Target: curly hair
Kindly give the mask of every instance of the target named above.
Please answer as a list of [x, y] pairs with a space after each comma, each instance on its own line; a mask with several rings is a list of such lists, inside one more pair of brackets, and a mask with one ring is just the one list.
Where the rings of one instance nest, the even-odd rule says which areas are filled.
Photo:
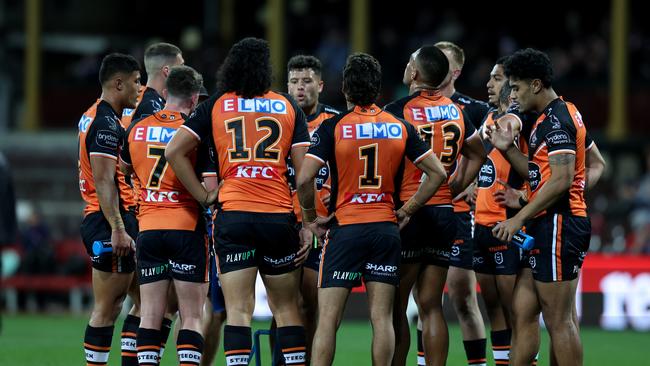
[[140, 70], [140, 66], [137, 60], [133, 56], [119, 53], [112, 53], [104, 57], [101, 64], [99, 72], [99, 80], [102, 85], [114, 77], [117, 73], [130, 74], [133, 72]]
[[511, 55], [504, 63], [504, 71], [506, 76], [521, 79], [540, 79], [544, 87], [548, 88], [552, 86], [553, 76], [553, 70], [551, 60], [547, 54], [538, 50], [530, 48], [525, 48], [527, 49], [520, 50]]
[[418, 69], [426, 82], [433, 86], [438, 86], [444, 81], [449, 71], [449, 62], [442, 50], [435, 46], [428, 45], [422, 47], [417, 51], [417, 55], [415, 58]]
[[361, 106], [368, 106], [374, 103], [379, 96], [381, 87], [381, 67], [379, 63], [373, 56], [363, 53], [356, 53], [349, 56], [343, 71], [343, 92], [350, 103]]
[[308, 55], [296, 55], [291, 58], [288, 62], [287, 66], [287, 70], [289, 71], [301, 69], [312, 69], [316, 75], [321, 76], [322, 69], [322, 65], [320, 60], [314, 56]]
[[272, 74], [270, 60], [270, 49], [266, 40], [249, 37], [243, 39], [235, 44], [230, 50], [218, 72], [218, 81], [217, 86], [218, 92], [233, 92], [247, 99], [262, 95], [268, 91], [271, 86]]

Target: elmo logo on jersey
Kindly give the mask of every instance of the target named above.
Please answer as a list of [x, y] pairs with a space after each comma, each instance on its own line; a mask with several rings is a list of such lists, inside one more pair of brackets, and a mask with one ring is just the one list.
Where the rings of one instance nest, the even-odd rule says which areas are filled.
[[259, 113], [282, 114], [287, 114], [287, 108], [285, 100], [262, 98], [245, 99], [243, 98], [229, 98], [222, 101], [222, 112], [252, 112]]
[[452, 104], [437, 106], [425, 107], [423, 108], [419, 107], [411, 108], [411, 113], [414, 121], [421, 121], [434, 122], [444, 120], [456, 120], [460, 118], [461, 113], [459, 109], [456, 105]]
[[344, 124], [341, 126], [342, 130], [342, 139], [355, 139], [359, 140], [364, 139], [401, 139], [403, 135], [403, 125], [400, 123], [395, 123], [378, 122], [374, 123], [352, 124]]
[[168, 143], [172, 138], [176, 132], [175, 128], [164, 127], [148, 126], [136, 127], [133, 137], [134, 141], [144, 141], [151, 142]]

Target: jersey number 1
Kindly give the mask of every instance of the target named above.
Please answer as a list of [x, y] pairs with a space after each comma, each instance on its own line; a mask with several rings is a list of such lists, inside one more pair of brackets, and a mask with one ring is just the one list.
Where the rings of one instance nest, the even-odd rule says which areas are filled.
[[380, 188], [382, 177], [378, 173], [377, 158], [378, 154], [378, 143], [359, 147], [359, 158], [364, 161], [364, 173], [359, 178], [359, 189], [370, 188]]

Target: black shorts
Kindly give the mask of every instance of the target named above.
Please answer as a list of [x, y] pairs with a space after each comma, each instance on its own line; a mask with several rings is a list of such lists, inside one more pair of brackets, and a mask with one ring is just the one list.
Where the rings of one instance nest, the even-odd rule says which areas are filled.
[[362, 278], [367, 282], [373, 281], [385, 283], [397, 286], [399, 282], [400, 244], [399, 228], [395, 223], [385, 222], [354, 224], [333, 227], [329, 232], [329, 238], [323, 248], [319, 272], [318, 286], [323, 288], [330, 287], [337, 287], [352, 288], [360, 284]]
[[400, 232], [402, 242], [401, 257], [401, 263], [422, 263], [428, 265], [434, 265], [446, 268], [449, 266], [449, 259], [452, 244], [456, 236], [457, 224], [455, 215], [452, 207], [445, 207], [428, 205], [423, 207], [414, 214], [409, 222]]
[[[135, 253], [130, 253], [129, 255], [120, 257], [114, 255], [110, 252], [95, 256], [92, 251], [93, 243], [96, 241], [110, 242], [111, 238], [112, 230], [110, 225], [105, 218], [102, 211], [91, 213], [84, 217], [80, 229], [81, 236], [88, 254], [90, 256], [93, 268], [103, 272], [122, 273], [132, 273], [135, 269]], [[121, 211], [121, 215], [128, 235], [135, 240], [138, 234], [138, 222], [134, 213], [130, 211]]]
[[185, 230], [148, 230], [139, 233], [136, 245], [136, 250], [139, 285], [172, 279], [189, 282], [203, 283], [208, 281], [209, 270], [208, 265], [209, 251], [206, 233], [202, 230], [193, 231]]
[[589, 247], [591, 232], [591, 226], [589, 218], [562, 214], [547, 214], [540, 217], [533, 219], [527, 227], [527, 233], [535, 239], [535, 247], [530, 253], [529, 263], [535, 280], [543, 282], [552, 282], [569, 281], [576, 278], [581, 268]]
[[277, 213], [262, 213], [235, 211], [219, 211], [214, 222], [215, 230], [214, 234], [217, 257], [217, 268], [219, 274], [258, 266], [260, 273], [272, 275], [282, 274], [290, 272], [297, 268], [294, 260], [300, 247], [298, 231], [295, 226], [296, 220], [294, 213], [281, 214]]
[[311, 249], [306, 260], [303, 264], [303, 267], [306, 268], [316, 271], [319, 271], [321, 255], [322, 251], [322, 247], [319, 246], [318, 248], [311, 248]]
[[457, 230], [455, 239], [451, 247], [451, 251], [449, 259], [449, 265], [455, 267], [471, 270], [473, 269], [474, 256], [475, 252], [475, 246], [472, 233], [472, 224], [473, 218], [469, 212], [462, 212], [460, 213], [455, 213], [457, 224]]
[[495, 275], [516, 275], [521, 266], [522, 250], [515, 245], [502, 242], [492, 235], [492, 227], [476, 224], [474, 228], [474, 241], [476, 250], [474, 256], [474, 271], [480, 273]]

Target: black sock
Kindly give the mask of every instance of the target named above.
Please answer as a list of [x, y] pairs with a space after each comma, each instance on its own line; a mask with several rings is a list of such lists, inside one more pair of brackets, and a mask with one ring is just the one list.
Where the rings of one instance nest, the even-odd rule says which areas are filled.
[[306, 365], [306, 335], [304, 327], [300, 326], [287, 326], [277, 328], [278, 339], [281, 346], [282, 353], [284, 357], [284, 364], [288, 366], [293, 365]]
[[468, 361], [468, 365], [484, 366], [487, 365], [486, 354], [486, 338], [474, 340], [462, 341], [464, 346], [466, 355]]
[[107, 365], [108, 361], [114, 326], [100, 327], [94, 327], [87, 325], [84, 338], [84, 348], [87, 365], [100, 365], [104, 366]]
[[417, 332], [417, 365], [420, 366], [425, 366], [426, 364], [424, 354], [424, 350], [422, 338], [422, 330], [418, 329]]
[[198, 366], [200, 363], [204, 345], [203, 338], [200, 334], [195, 331], [185, 329], [181, 329], [178, 334], [177, 345], [178, 358], [180, 366]]
[[121, 354], [122, 366], [138, 366], [138, 361], [136, 345], [136, 335], [140, 322], [140, 318], [132, 315], [127, 315], [124, 321], [121, 334]]
[[503, 329], [505, 330], [492, 331], [490, 335], [491, 336], [492, 350], [494, 359], [496, 365], [509, 365], [509, 355], [511, 347], [511, 336], [512, 332], [511, 329]]
[[138, 365], [159, 365], [159, 360], [158, 358], [160, 346], [160, 331], [155, 329], [138, 328], [137, 333], [137, 359]]
[[232, 366], [242, 365], [244, 366], [249, 364], [249, 358], [252, 346], [251, 327], [235, 326], [226, 325], [224, 328], [224, 351], [227, 365]]
[[168, 339], [171, 329], [173, 321], [171, 319], [163, 318], [163, 319], [160, 330], [160, 349], [159, 358], [162, 359], [164, 352], [166, 343]]
[[283, 357], [281, 342], [279, 341], [277, 329], [275, 326], [275, 322], [274, 321], [270, 330], [269, 339], [272, 346], [271, 352], [273, 361], [273, 365], [278, 366], [285, 366], [284, 355]]

